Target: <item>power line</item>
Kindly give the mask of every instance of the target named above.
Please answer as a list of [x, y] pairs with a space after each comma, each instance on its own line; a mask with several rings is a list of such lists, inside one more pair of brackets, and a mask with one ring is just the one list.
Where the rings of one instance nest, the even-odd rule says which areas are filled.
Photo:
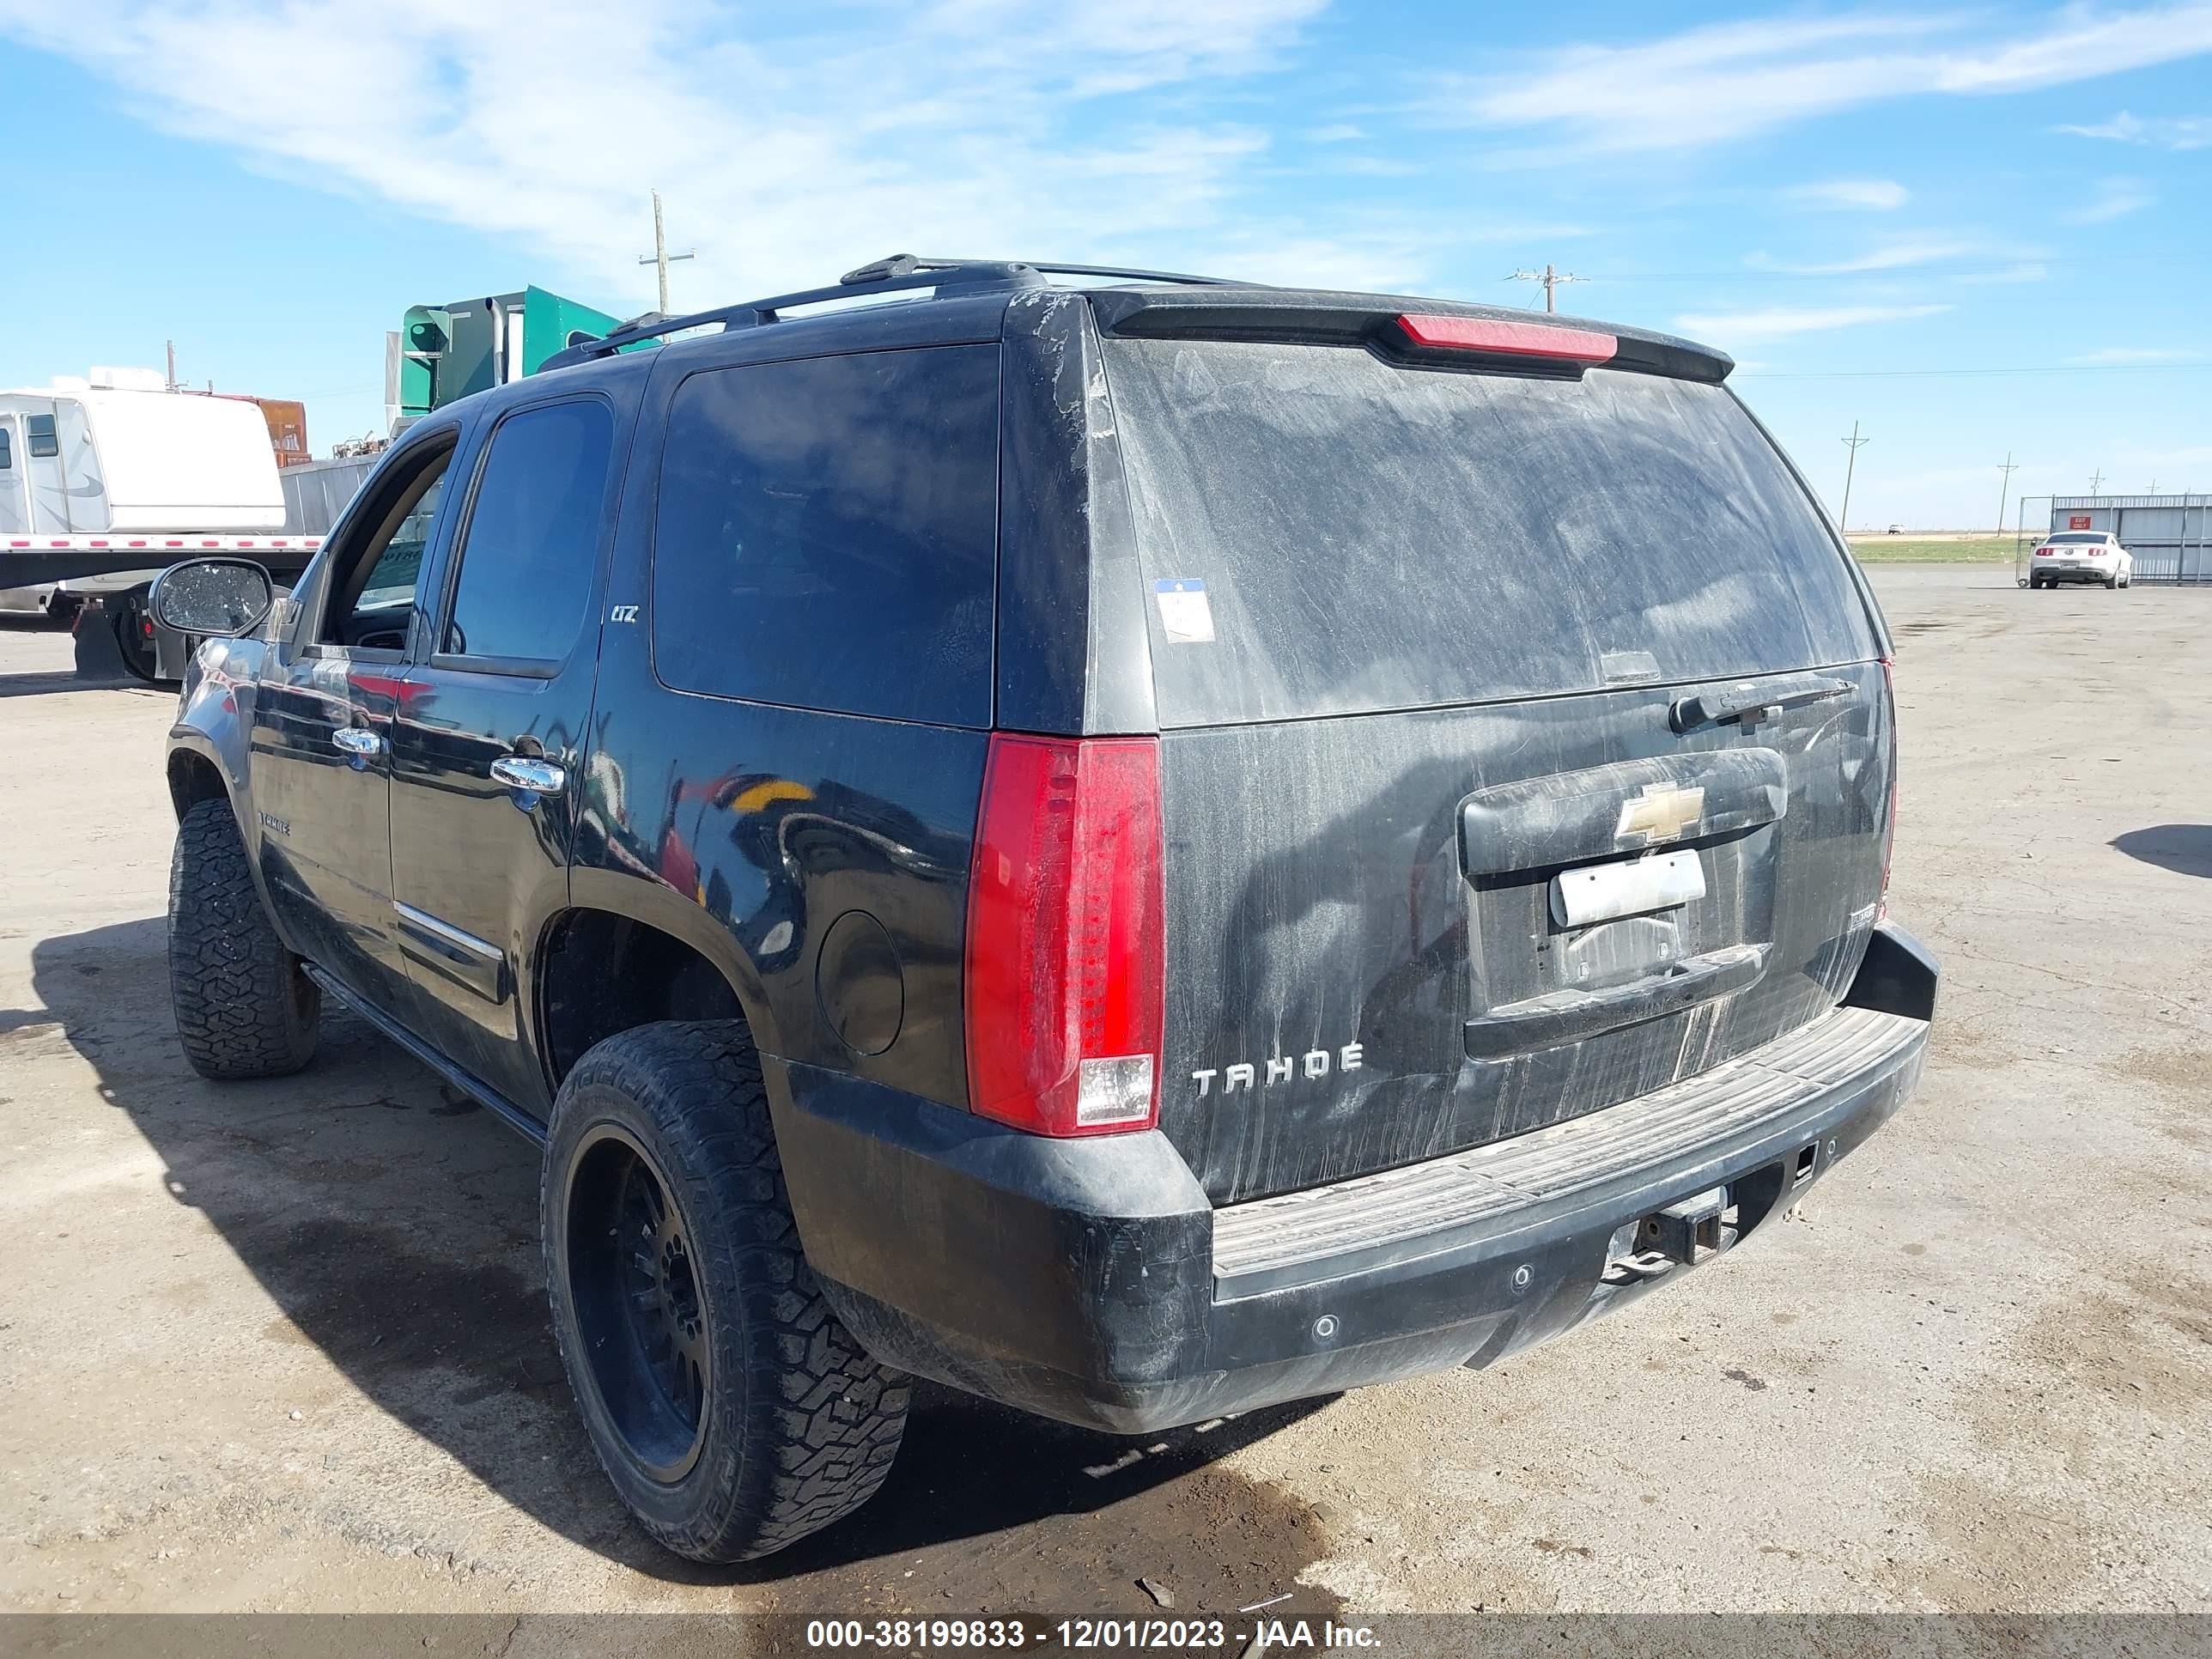
[[1732, 378], [1786, 380], [1844, 378], [1903, 378], [2032, 375], [2057, 374], [2099, 374], [2159, 372], [2212, 368], [2212, 359], [2160, 363], [2049, 365], [1982, 368], [1978, 367], [1844, 371], [1776, 371], [1747, 370]]
[[1558, 273], [1553, 265], [1548, 262], [1540, 272], [1531, 270], [1517, 270], [1504, 279], [1508, 281], [1524, 280], [1540, 283], [1544, 288], [1546, 310], [1548, 314], [1556, 312], [1555, 296], [1556, 288], [1565, 284], [1591, 280], [1571, 273]]
[[1615, 283], [1704, 282], [1728, 283], [1778, 281], [1850, 282], [1862, 280], [1904, 280], [1932, 277], [1950, 281], [2002, 282], [2026, 266], [2064, 265], [2067, 261], [2033, 259], [1996, 267], [1949, 270], [1901, 265], [1849, 270], [1809, 271], [1747, 269], [1702, 271], [1602, 273], [1584, 279]]

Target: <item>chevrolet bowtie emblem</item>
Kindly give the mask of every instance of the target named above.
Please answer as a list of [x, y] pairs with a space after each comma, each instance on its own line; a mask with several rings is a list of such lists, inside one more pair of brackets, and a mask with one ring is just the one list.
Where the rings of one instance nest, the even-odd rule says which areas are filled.
[[1647, 844], [1671, 842], [1703, 819], [1704, 793], [1702, 787], [1683, 788], [1663, 783], [1649, 784], [1641, 794], [1622, 802], [1615, 840], [1641, 836]]

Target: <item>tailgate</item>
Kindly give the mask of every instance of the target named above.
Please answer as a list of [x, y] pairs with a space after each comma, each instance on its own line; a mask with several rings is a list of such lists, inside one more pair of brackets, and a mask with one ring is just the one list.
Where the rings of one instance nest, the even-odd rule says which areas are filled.
[[1218, 1203], [1342, 1180], [1522, 1133], [1678, 1081], [1806, 1024], [1838, 1001], [1862, 955], [1881, 895], [1891, 784], [1891, 710], [1869, 600], [1803, 485], [1726, 388], [1620, 369], [1449, 372], [1346, 344], [1109, 337], [1103, 352], [1133, 508], [1162, 743], [1168, 987], [1160, 1121]]
[[[1735, 723], [1677, 736], [1668, 720], [1680, 687], [1462, 709], [1175, 732], [1164, 739], [1169, 979], [1160, 1122], [1218, 1202], [1233, 1201], [1400, 1165], [1526, 1132], [1647, 1092], [1741, 1054], [1826, 1012], [1847, 988], [1875, 916], [1887, 787], [1887, 714], [1881, 670], [1875, 665], [1831, 671], [1849, 690], [1745, 729]], [[1574, 878], [1687, 857], [1700, 893], [1644, 912], [1571, 922], [1561, 912]], [[1680, 885], [1616, 897], [1621, 904], [1681, 894]]]

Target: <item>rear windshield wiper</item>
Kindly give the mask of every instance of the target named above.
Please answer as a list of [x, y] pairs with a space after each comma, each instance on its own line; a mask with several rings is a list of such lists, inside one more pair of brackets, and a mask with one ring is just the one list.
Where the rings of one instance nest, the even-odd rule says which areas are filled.
[[1787, 678], [1740, 682], [1676, 700], [1670, 708], [1670, 723], [1676, 732], [1684, 732], [1700, 726], [1804, 706], [1847, 694], [1852, 688], [1848, 682], [1814, 675]]

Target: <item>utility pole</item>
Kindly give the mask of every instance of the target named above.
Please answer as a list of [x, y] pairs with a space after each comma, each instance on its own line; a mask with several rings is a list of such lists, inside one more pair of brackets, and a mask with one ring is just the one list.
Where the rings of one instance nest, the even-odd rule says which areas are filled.
[[167, 364], [165, 390], [173, 392], [179, 389], [175, 371], [175, 354], [173, 340], [165, 342]]
[[640, 256], [637, 262], [640, 265], [650, 264], [656, 267], [658, 284], [658, 310], [665, 317], [669, 313], [668, 266], [671, 262], [695, 258], [696, 250], [671, 254], [667, 252], [664, 232], [661, 199], [655, 189], [651, 192], [653, 222], [654, 252], [648, 256]]
[[1853, 431], [1850, 437], [1839, 440], [1847, 446], [1850, 453], [1841, 512], [1839, 515], [1839, 530], [1848, 537], [1848, 508], [1855, 469], [1856, 449], [1871, 441], [1870, 437], [1860, 437], [1859, 422], [1855, 420]]
[[2006, 504], [2008, 495], [2009, 476], [2017, 467], [2008, 450], [2007, 462], [1999, 468], [2003, 477], [2001, 488], [2000, 511], [1997, 521], [1998, 531], [2002, 533], [2004, 528]]
[[2091, 492], [2093, 496], [2099, 495], [2104, 476], [2100, 470], [2093, 473], [2091, 483]]
[[1542, 283], [1545, 295], [1545, 308], [1547, 313], [1556, 313], [1556, 289], [1565, 284], [1588, 280], [1573, 274], [1557, 272], [1553, 265], [1548, 262], [1540, 272], [1531, 270], [1517, 270], [1504, 280], [1527, 280]]

